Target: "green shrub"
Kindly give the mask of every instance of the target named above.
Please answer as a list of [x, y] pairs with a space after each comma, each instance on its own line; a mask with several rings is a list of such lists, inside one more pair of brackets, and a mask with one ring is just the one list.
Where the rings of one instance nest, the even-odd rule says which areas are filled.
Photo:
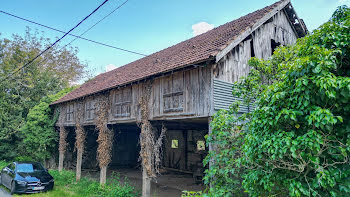
[[183, 195], [182, 193], [181, 197], [202, 197], [202, 192], [200, 191], [182, 191]]
[[207, 141], [218, 147], [218, 151], [211, 151], [205, 161], [206, 165], [214, 160], [213, 167], [206, 171], [205, 183], [212, 186], [209, 191], [209, 196], [237, 196], [246, 194], [253, 196], [350, 196], [350, 188], [350, 72], [350, 9], [344, 6], [337, 9], [331, 20], [323, 25], [305, 38], [299, 39], [295, 45], [286, 47], [279, 47], [270, 60], [260, 60], [253, 58], [249, 63], [253, 68], [248, 76], [235, 86], [234, 94], [248, 100], [253, 96], [256, 100], [256, 109], [251, 113], [238, 117], [236, 107], [228, 111], [222, 111], [216, 114], [212, 123], [213, 133], [207, 137]]
[[3, 160], [0, 160], [0, 170], [7, 166], [9, 163]]

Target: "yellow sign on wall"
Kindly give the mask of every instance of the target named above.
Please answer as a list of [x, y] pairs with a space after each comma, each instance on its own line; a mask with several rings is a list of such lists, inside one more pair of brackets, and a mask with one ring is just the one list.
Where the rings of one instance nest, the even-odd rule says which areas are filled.
[[198, 151], [202, 151], [205, 150], [205, 142], [203, 141], [197, 141], [197, 149]]
[[171, 148], [177, 149], [178, 147], [178, 140], [173, 140], [172, 139]]

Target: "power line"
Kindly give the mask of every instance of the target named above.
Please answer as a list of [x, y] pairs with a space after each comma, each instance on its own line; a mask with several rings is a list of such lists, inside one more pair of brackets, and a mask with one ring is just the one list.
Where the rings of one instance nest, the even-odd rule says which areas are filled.
[[[92, 40], [87, 38], [81, 37], [83, 35], [95, 26], [113, 13], [121, 7], [126, 3], [128, 2], [128, 0], [116, 8], [111, 12], [88, 29], [79, 36], [74, 34], [67, 34], [76, 38], [68, 44], [63, 47], [63, 48], [67, 46], [73, 42], [78, 38], [84, 40], [97, 44], [112, 48], [126, 52], [127, 52], [143, 56], [147, 56], [147, 55], [137, 52], [122, 48], [114, 46], [104, 43]], [[68, 33], [61, 30], [45, 25], [39, 23], [13, 14], [0, 10], [0, 13], [2, 13], [13, 17], [30, 23], [35, 24], [42, 27], [55, 31], [62, 33]]]
[[13, 75], [20, 70], [28, 66], [33, 62], [39, 57], [43, 54], [50, 49], [65, 37], [76, 28], [88, 18], [98, 10], [107, 2], [110, 0], [106, 0], [95, 9], [87, 16], [82, 20], [75, 26], [67, 32], [60, 38], [57, 40], [43, 51], [40, 53], [35, 57], [27, 63], [16, 70], [3, 79], [2, 81], [4, 81]]

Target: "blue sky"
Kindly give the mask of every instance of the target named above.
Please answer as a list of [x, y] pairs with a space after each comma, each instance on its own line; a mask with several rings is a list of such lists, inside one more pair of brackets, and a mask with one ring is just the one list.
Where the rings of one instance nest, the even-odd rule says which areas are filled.
[[[146, 54], [150, 54], [192, 37], [193, 33], [192, 26], [199, 23], [198, 27], [202, 27], [204, 22], [215, 27], [276, 2], [276, 0], [161, 0], [129, 0], [125, 5], [92, 29], [83, 37]], [[2, 1], [0, 9], [25, 18], [66, 31], [74, 26], [89, 13], [99, 5], [104, 0], [12, 0], [10, 1]], [[141, 56], [120, 51], [77, 39], [72, 45], [79, 48], [79, 59], [88, 62], [88, 69], [95, 75], [106, 70], [107, 65], [121, 66], [140, 58]], [[345, 4], [350, 6], [350, 0], [292, 0], [293, 5], [299, 17], [304, 19], [309, 30], [313, 30], [329, 19], [336, 7]], [[62, 34], [10, 17], [0, 13], [0, 27], [1, 37], [11, 37], [13, 33], [24, 34], [26, 26], [45, 32], [45, 36], [54, 39]], [[126, 0], [109, 0], [102, 8], [73, 32], [78, 35], [125, 1]], [[68, 43], [73, 37], [66, 37], [60, 44]]]

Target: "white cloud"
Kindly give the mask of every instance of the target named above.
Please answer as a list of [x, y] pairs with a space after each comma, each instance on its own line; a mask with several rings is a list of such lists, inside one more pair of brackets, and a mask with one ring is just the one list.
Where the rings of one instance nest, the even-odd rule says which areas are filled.
[[347, 5], [350, 5], [350, 0], [338, 0], [338, 3], [341, 5], [345, 5], [343, 4]]
[[105, 71], [108, 72], [115, 69], [116, 68], [118, 67], [114, 66], [116, 65], [110, 64], [105, 67]]
[[193, 35], [196, 36], [206, 32], [214, 28], [214, 25], [213, 24], [209, 24], [206, 22], [201, 22], [197, 23], [193, 25], [192, 24]]

